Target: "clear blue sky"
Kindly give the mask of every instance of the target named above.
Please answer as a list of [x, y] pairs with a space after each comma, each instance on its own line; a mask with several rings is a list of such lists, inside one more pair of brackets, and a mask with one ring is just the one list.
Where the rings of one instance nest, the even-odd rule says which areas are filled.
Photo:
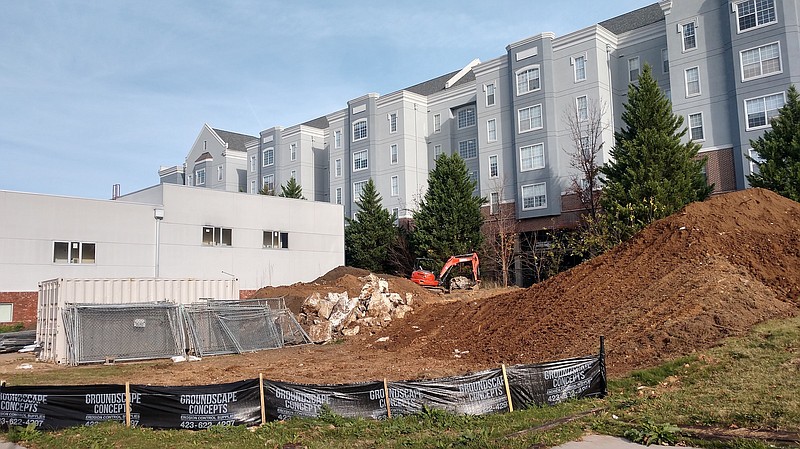
[[291, 126], [343, 108], [348, 100], [370, 92], [386, 94], [461, 68], [475, 58], [485, 61], [503, 55], [507, 44], [550, 30], [559, 36], [655, 2], [651, 0], [565, 0], [549, 2], [491, 1], [324, 1], [286, 0], [282, 1], [58, 0], [42, 1], [4, 0], [0, 22], [0, 189], [108, 199], [114, 183], [120, 183], [124, 194], [158, 183], [158, 166], [180, 165], [205, 122], [216, 128], [253, 135], [273, 126]]

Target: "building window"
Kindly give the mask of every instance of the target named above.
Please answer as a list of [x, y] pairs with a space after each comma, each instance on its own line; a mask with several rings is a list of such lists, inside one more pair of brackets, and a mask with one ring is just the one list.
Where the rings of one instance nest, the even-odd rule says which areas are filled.
[[297, 145], [296, 143], [292, 143], [291, 145], [290, 143], [289, 153], [290, 151], [290, 161], [294, 161], [296, 160], [297, 152]]
[[704, 135], [703, 118], [702, 113], [695, 113], [688, 116], [690, 136], [691, 141], [692, 140], [700, 141], [704, 140]]
[[536, 105], [531, 107], [521, 109], [518, 111], [519, 123], [519, 132], [522, 133], [533, 130], [543, 128], [542, 115], [542, 105]]
[[538, 66], [523, 69], [516, 74], [517, 84], [517, 95], [522, 95], [540, 89], [540, 72]]
[[439, 133], [441, 130], [441, 115], [436, 113], [433, 117], [434, 134], [435, 133]]
[[681, 30], [683, 50], [684, 51], [695, 49], [697, 45], [696, 38], [696, 23], [693, 21], [681, 25]]
[[776, 10], [775, 9], [774, 0], [747, 0], [736, 4], [739, 32], [741, 32], [766, 25], [777, 22]]
[[341, 205], [342, 203], [342, 189], [341, 187], [337, 187], [335, 191], [335, 204], [337, 204]]
[[252, 155], [251, 157], [250, 155], [250, 172], [255, 174], [257, 166], [257, 162], [256, 155]]
[[397, 164], [399, 159], [398, 146], [397, 144], [393, 144], [391, 145], [390, 146], [390, 164]]
[[493, 155], [489, 156], [489, 178], [496, 178], [499, 176], [499, 172], [498, 157], [497, 155]]
[[438, 158], [442, 153], [442, 146], [440, 145], [435, 145], [434, 148], [434, 160]]
[[782, 67], [779, 43], [776, 42], [771, 44], [756, 48], [742, 51], [740, 54], [742, 69], [742, 80], [744, 81], [783, 72]]
[[274, 231], [263, 231], [263, 248], [282, 249], [288, 249], [288, 232]]
[[669, 73], [669, 61], [668, 48], [667, 50], [666, 48], [661, 50], [662, 64], [662, 72], [666, 74], [667, 73]]
[[250, 185], [250, 193], [253, 194], [257, 193], [256, 186], [256, 182], [255, 180], [251, 180]]
[[362, 120], [353, 124], [353, 141], [358, 141], [367, 138], [367, 120]]
[[296, 180], [297, 179], [296, 176], [296, 170], [291, 170], [290, 173], [290, 179], [293, 178]]
[[544, 150], [544, 146], [541, 142], [540, 144], [525, 146], [520, 148], [520, 162], [521, 171], [526, 171], [536, 169], [540, 169], [545, 167]]
[[264, 149], [262, 153], [262, 166], [265, 167], [270, 166], [274, 164], [274, 150], [273, 146], [268, 148]]
[[586, 79], [586, 56], [579, 56], [574, 59], [573, 65], [574, 67], [574, 76], [575, 82], [582, 81]]
[[365, 150], [357, 151], [353, 153], [353, 171], [362, 170], [368, 168], [368, 152], [365, 148]]
[[749, 161], [750, 173], [753, 174], [759, 173], [759, 167], [764, 161], [763, 159], [757, 151], [751, 148], [747, 151], [752, 161]]
[[13, 303], [2, 303], [0, 306], [0, 322], [4, 323], [13, 322]]
[[628, 60], [629, 82], [633, 82], [637, 80], [639, 76], [640, 66], [639, 57], [635, 57]]
[[584, 121], [588, 120], [588, 101], [587, 96], [581, 96], [576, 98], [576, 109], [577, 119], [580, 121]]
[[499, 200], [499, 192], [491, 192], [490, 195], [490, 200], [489, 204], [490, 208], [490, 215], [494, 215], [498, 213], [500, 205]]
[[275, 190], [274, 174], [271, 174], [263, 176], [262, 181], [262, 187], [266, 193], [270, 195], [274, 194]]
[[334, 146], [337, 150], [338, 149], [342, 147], [342, 134], [341, 130], [335, 130], [334, 133]]
[[207, 150], [207, 140], [204, 140], [203, 143], [203, 149], [206, 150]]
[[546, 183], [536, 183], [538, 184], [524, 185], [522, 187], [523, 210], [547, 208]]
[[217, 169], [217, 177], [218, 181], [222, 181], [223, 179], [223, 166], [218, 166]]
[[488, 142], [492, 142], [497, 141], [496, 119], [491, 119], [487, 121], [487, 140]]
[[53, 248], [53, 262], [61, 264], [95, 264], [96, 247], [96, 243], [78, 242], [71, 242], [55, 241]]
[[485, 84], [486, 104], [486, 106], [489, 107], [494, 105], [495, 103], [495, 94], [496, 96], [495, 87], [495, 83]]
[[398, 176], [392, 176], [390, 179], [391, 196], [398, 196], [399, 194], [399, 180]]
[[367, 181], [361, 181], [353, 183], [353, 197], [354, 201], [360, 201], [361, 196], [364, 189], [367, 183]]
[[474, 126], [476, 123], [475, 108], [466, 108], [458, 111], [457, 117], [458, 121], [458, 129], [462, 129], [467, 127]]
[[747, 118], [747, 130], [770, 126], [770, 120], [778, 115], [779, 111], [785, 104], [785, 98], [783, 93], [778, 93], [761, 97], [745, 100], [745, 111]]
[[699, 75], [699, 67], [693, 67], [685, 70], [686, 94], [687, 97], [695, 96], [701, 94]]
[[232, 229], [219, 227], [208, 226], [204, 226], [203, 229], [202, 239], [203, 245], [212, 246], [232, 246]]
[[390, 133], [394, 133], [397, 132], [397, 113], [392, 113], [389, 115]]
[[475, 139], [471, 139], [464, 141], [460, 141], [458, 145], [459, 149], [459, 154], [461, 158], [465, 160], [470, 159], [477, 157], [477, 144]]
[[393, 219], [394, 224], [397, 224], [397, 222], [399, 218], [399, 208], [396, 207], [391, 209], [391, 215]]
[[335, 158], [335, 177], [341, 177], [342, 175], [342, 160], [341, 158], [337, 158], [336, 160]]
[[200, 170], [196, 170], [195, 175], [196, 184], [194, 185], [198, 186], [205, 185], [205, 169], [198, 169]]

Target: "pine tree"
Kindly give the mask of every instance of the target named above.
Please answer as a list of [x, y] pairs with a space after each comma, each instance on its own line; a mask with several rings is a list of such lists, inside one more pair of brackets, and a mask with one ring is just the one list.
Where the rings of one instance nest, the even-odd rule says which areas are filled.
[[486, 200], [473, 194], [477, 184], [470, 179], [466, 165], [459, 155], [449, 156], [442, 153], [435, 161], [436, 166], [429, 174], [427, 191], [414, 215], [414, 230], [412, 236], [412, 243], [416, 254], [420, 257], [427, 257], [443, 261], [450, 256], [476, 251], [480, 248], [483, 238], [481, 231], [483, 219], [480, 209]]
[[758, 172], [747, 176], [750, 185], [754, 187], [763, 187], [800, 203], [800, 104], [799, 95], [794, 85], [791, 85], [787, 92], [787, 102], [780, 110], [778, 116], [772, 119], [771, 124], [772, 128], [756, 140], [750, 142], [752, 147], [758, 154], [761, 159], [757, 160], [747, 156], [750, 160], [758, 165]]
[[394, 243], [396, 232], [392, 215], [382, 207], [382, 199], [371, 178], [366, 184], [356, 204], [359, 210], [353, 219], [346, 218], [347, 225], [345, 229], [345, 253], [346, 265], [365, 269], [375, 272], [386, 272], [388, 267], [387, 254], [388, 248]]
[[278, 195], [281, 197], [301, 199], [306, 199], [302, 194], [302, 187], [298, 184], [293, 176], [286, 182], [286, 185], [281, 185], [282, 192]]
[[714, 187], [707, 185], [703, 172], [705, 160], [696, 157], [701, 146], [693, 141], [680, 143], [688, 129], [682, 127], [684, 118], [673, 113], [671, 103], [660, 89], [652, 74], [650, 66], [645, 65], [636, 83], [629, 85], [628, 98], [622, 117], [626, 126], [615, 134], [616, 146], [609, 151], [613, 159], [600, 169], [605, 178], [602, 199], [602, 205], [611, 226], [624, 231], [615, 233], [624, 238], [653, 221], [671, 215], [690, 202], [706, 199]]

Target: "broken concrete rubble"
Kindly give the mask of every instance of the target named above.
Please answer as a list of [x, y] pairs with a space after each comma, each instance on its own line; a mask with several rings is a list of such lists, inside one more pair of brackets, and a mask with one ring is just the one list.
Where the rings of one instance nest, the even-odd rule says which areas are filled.
[[410, 292], [403, 295], [389, 291], [389, 282], [372, 274], [358, 279], [365, 282], [357, 299], [349, 298], [347, 292], [339, 293], [329, 293], [324, 297], [316, 293], [308, 297], [302, 305], [300, 316], [300, 323], [309, 326], [309, 337], [316, 343], [323, 343], [331, 340], [337, 336], [353, 336], [367, 329], [375, 329], [388, 325], [392, 320], [404, 318], [412, 310], [413, 296]]

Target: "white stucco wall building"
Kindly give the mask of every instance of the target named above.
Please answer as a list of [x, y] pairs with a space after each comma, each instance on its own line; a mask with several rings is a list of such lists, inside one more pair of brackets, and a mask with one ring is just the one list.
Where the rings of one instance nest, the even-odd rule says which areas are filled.
[[72, 278], [168, 278], [223, 279], [229, 276], [237, 278], [242, 291], [254, 290], [269, 285], [283, 285], [311, 280], [344, 263], [344, 228], [342, 206], [325, 203], [261, 195], [241, 195], [236, 193], [170, 184], [161, 184], [111, 200], [99, 200], [5, 191], [0, 191], [0, 301], [0, 322], [35, 320], [36, 292], [40, 281], [61, 277]]

